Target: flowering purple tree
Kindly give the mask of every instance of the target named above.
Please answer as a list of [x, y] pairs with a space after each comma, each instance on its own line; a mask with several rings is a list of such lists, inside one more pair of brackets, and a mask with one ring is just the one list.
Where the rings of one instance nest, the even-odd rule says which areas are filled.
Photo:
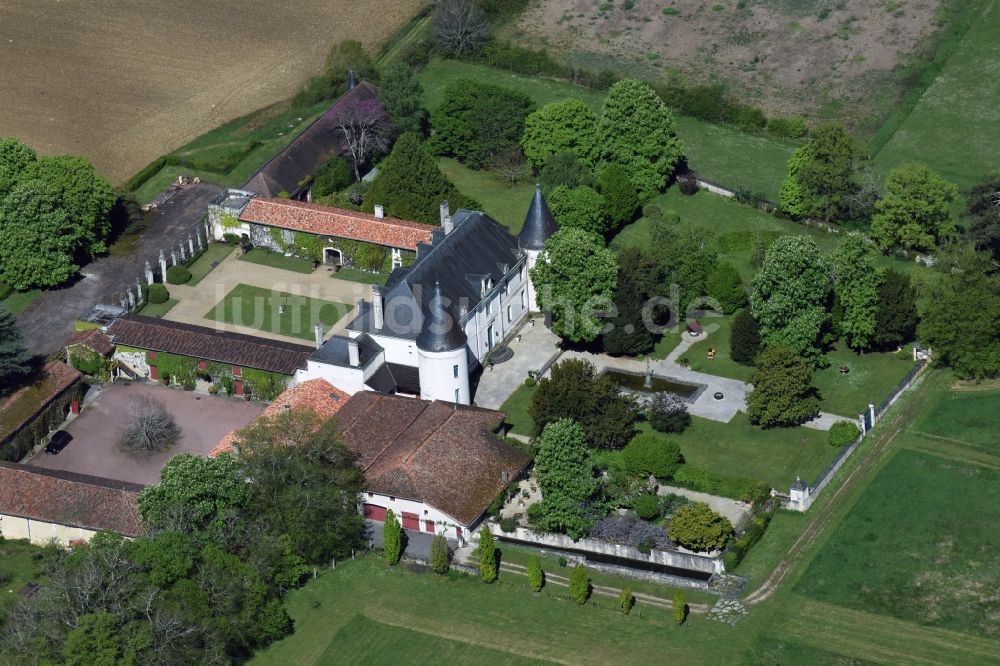
[[361, 180], [360, 167], [367, 162], [374, 152], [388, 150], [390, 145], [391, 127], [386, 113], [381, 103], [377, 100], [359, 100], [346, 103], [335, 111], [331, 121], [336, 132], [340, 132], [351, 155], [356, 181]]

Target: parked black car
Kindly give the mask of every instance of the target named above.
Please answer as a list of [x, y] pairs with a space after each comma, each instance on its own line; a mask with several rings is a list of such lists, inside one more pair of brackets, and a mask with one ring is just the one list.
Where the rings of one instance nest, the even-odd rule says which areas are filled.
[[49, 454], [56, 455], [64, 449], [70, 442], [73, 438], [67, 431], [59, 430], [52, 435], [49, 442], [45, 448], [45, 452]]

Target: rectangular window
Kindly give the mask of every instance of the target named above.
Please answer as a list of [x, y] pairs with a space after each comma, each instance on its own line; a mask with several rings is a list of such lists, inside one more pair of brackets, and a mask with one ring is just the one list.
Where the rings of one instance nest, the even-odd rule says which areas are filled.
[[459, 377], [459, 366], [454, 364], [453, 369], [453, 375], [454, 379]]

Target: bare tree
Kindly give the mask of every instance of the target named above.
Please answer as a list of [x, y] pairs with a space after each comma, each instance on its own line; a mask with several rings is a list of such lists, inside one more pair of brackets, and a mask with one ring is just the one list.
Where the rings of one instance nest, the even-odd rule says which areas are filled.
[[361, 165], [365, 164], [374, 152], [388, 150], [391, 127], [382, 104], [376, 100], [360, 100], [346, 105], [336, 111], [332, 119], [332, 123], [336, 131], [340, 132], [351, 155], [356, 179], [360, 182], [361, 176], [360, 171]]
[[180, 436], [180, 429], [174, 419], [162, 404], [146, 396], [132, 398], [127, 407], [127, 420], [119, 434], [119, 443], [122, 448], [150, 453], [162, 451], [173, 445]]
[[488, 19], [476, 0], [439, 0], [432, 19], [432, 30], [438, 47], [462, 55], [468, 54], [475, 51], [485, 42], [489, 35], [489, 26]]
[[499, 152], [493, 156], [490, 162], [491, 170], [498, 176], [507, 182], [512, 187], [516, 185], [519, 181], [526, 177], [527, 171], [525, 158], [523, 152], [519, 149], [512, 149]]

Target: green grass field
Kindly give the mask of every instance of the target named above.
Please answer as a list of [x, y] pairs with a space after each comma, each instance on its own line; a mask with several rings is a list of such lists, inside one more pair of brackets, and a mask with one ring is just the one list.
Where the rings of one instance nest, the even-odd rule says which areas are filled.
[[[755, 191], [765, 192], [769, 198], [775, 199], [786, 172], [788, 158], [800, 143], [742, 132], [731, 127], [706, 123], [689, 117], [677, 116], [677, 133], [684, 143], [689, 165], [704, 178], [735, 188], [745, 186]], [[435, 59], [419, 74], [424, 90], [424, 104], [429, 109], [435, 109], [443, 102], [445, 88], [449, 82], [459, 78], [465, 78], [515, 89], [531, 97], [538, 106], [570, 97], [578, 98], [600, 114], [604, 93], [566, 82], [521, 75], [476, 64], [447, 60]], [[472, 197], [476, 192], [468, 191], [456, 182], [460, 190]]]
[[162, 317], [174, 307], [179, 301], [173, 298], [168, 298], [168, 300], [161, 304], [146, 303], [138, 312], [139, 315], [158, 318]]
[[331, 277], [342, 280], [366, 284], [371, 284], [384, 285], [388, 279], [388, 274], [380, 273], [376, 273], [348, 268], [341, 268], [335, 273], [331, 273]]
[[440, 168], [461, 193], [477, 200], [486, 213], [505, 226], [514, 234], [518, 233], [523, 225], [531, 199], [534, 193], [534, 185], [529, 180], [523, 181], [512, 187], [490, 172], [473, 170], [450, 158], [440, 158], [439, 163]]
[[505, 422], [512, 425], [511, 431], [515, 434], [531, 436], [533, 429], [533, 423], [529, 412], [532, 400], [538, 386], [528, 386], [523, 384], [509, 396], [500, 409], [506, 416]]
[[42, 549], [25, 541], [6, 541], [0, 538], [0, 628], [4, 623], [4, 619], [7, 612], [19, 599], [19, 591], [29, 582], [40, 582], [43, 575], [43, 562], [35, 557], [42, 555]]
[[[885, 399], [913, 367], [914, 361], [907, 359], [900, 359], [893, 353], [874, 353], [858, 354], [839, 344], [825, 354], [830, 362], [829, 367], [816, 370], [813, 383], [819, 390], [821, 398], [821, 408], [825, 411], [848, 417], [857, 417], [870, 403], [877, 406]], [[849, 372], [845, 374], [838, 369], [843, 366], [849, 367]]]
[[[699, 320], [708, 334], [705, 338], [691, 345], [688, 349], [678, 360], [687, 362], [692, 369], [714, 375], [733, 378], [743, 381], [748, 381], [753, 368], [732, 361], [730, 354], [731, 317], [704, 317]], [[708, 359], [708, 352], [713, 348], [715, 352], [714, 358]]]
[[[258, 654], [251, 664], [295, 664], [354, 663], [417, 663], [522, 664], [531, 660], [592, 664], [662, 664], [666, 654], [672, 664], [735, 663], [753, 636], [752, 624], [730, 628], [698, 618], [679, 628], [668, 612], [639, 604], [628, 617], [612, 610], [612, 599], [599, 598], [582, 607], [566, 599], [566, 590], [552, 585], [533, 595], [525, 577], [502, 572], [498, 582], [487, 586], [477, 578], [453, 572], [446, 577], [415, 573], [400, 566], [389, 568], [377, 557], [365, 557], [353, 562], [348, 561], [286, 597], [286, 606], [295, 623], [295, 634]], [[387, 649], [405, 638], [406, 648]], [[446, 651], [435, 655], [427, 651], [433, 646]], [[374, 623], [380, 623], [379, 634], [374, 634]]]
[[191, 279], [187, 284], [190, 286], [195, 286], [215, 267], [212, 265], [220, 263], [234, 251], [234, 247], [224, 243], [210, 243], [202, 254], [193, 262], [187, 267], [191, 273]]
[[263, 248], [257, 247], [240, 256], [239, 260], [279, 269], [305, 274], [310, 274], [316, 269], [315, 264], [310, 260], [295, 256], [288, 256]]
[[1000, 167], [1000, 153], [996, 148], [1000, 141], [1000, 87], [992, 84], [1000, 68], [1000, 0], [983, 0], [979, 18], [973, 21], [961, 42], [938, 76], [922, 96], [916, 106], [888, 142], [875, 157], [875, 167], [883, 173], [896, 166], [915, 161], [924, 162], [946, 178], [964, 188], [977, 183], [986, 174]]
[[[320, 323], [327, 329], [352, 310], [352, 305], [266, 289], [242, 284], [234, 288], [213, 308], [204, 317], [210, 319], [307, 340], [314, 340], [314, 325]], [[280, 306], [284, 306], [284, 312], [280, 312]]]

